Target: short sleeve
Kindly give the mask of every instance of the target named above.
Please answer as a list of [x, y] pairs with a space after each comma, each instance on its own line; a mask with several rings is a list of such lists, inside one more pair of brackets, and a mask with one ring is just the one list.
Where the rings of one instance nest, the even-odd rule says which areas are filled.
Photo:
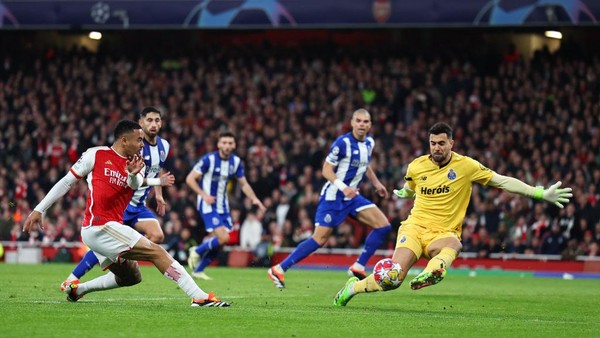
[[407, 183], [408, 183], [410, 187], [414, 189], [415, 185], [416, 185], [413, 178], [414, 174], [411, 169], [412, 167], [412, 163], [410, 163], [407, 168], [407, 170], [406, 174], [404, 178]]
[[98, 148], [90, 148], [84, 152], [75, 164], [71, 167], [70, 172], [79, 179], [87, 176], [93, 169], [95, 162], [96, 155]]
[[241, 178], [245, 176], [244, 166], [242, 160], [238, 158], [239, 163], [237, 167], [236, 173], [235, 174], [237, 178]]
[[485, 166], [476, 160], [471, 158], [467, 157], [467, 159], [470, 163], [471, 171], [471, 181], [484, 185], [487, 185], [488, 183], [495, 174], [495, 172]]
[[335, 166], [339, 164], [340, 159], [344, 158], [346, 155], [346, 143], [343, 138], [338, 138], [332, 145], [326, 158], [326, 161], [331, 164]]
[[208, 172], [209, 166], [209, 161], [210, 163], [208, 156], [204, 156], [199, 160], [193, 168], [193, 170], [197, 171], [204, 175], [205, 174]]

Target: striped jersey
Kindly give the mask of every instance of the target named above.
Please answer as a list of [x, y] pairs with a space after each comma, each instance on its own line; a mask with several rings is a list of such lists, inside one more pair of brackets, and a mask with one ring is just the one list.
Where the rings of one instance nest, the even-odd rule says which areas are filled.
[[[159, 177], [160, 171], [163, 167], [169, 153], [170, 147], [169, 143], [165, 140], [157, 136], [157, 145], [151, 145], [144, 137], [143, 144], [142, 154], [145, 166], [144, 175], [147, 178], [155, 178]], [[129, 204], [132, 206], [137, 207], [145, 206], [146, 199], [151, 189], [151, 186], [143, 185], [135, 191]]]
[[[373, 149], [375, 145], [374, 139], [370, 136], [366, 137], [365, 141], [360, 141], [355, 138], [350, 131], [335, 140], [330, 149], [325, 161], [334, 166], [334, 171], [337, 177], [350, 187], [355, 188], [363, 181], [365, 174], [370, 163]], [[344, 196], [343, 192], [329, 181], [327, 181], [321, 191], [320, 201], [334, 201], [341, 202], [349, 199]]]
[[227, 185], [230, 179], [245, 177], [243, 164], [239, 156], [233, 154], [227, 159], [220, 158], [218, 150], [204, 155], [192, 169], [201, 173], [199, 181], [199, 185], [202, 190], [208, 194], [215, 197], [216, 201], [213, 205], [204, 202], [200, 196], [198, 196], [198, 202], [197, 206], [199, 211], [204, 214], [215, 211], [218, 213], [229, 213], [229, 205], [227, 197]]
[[71, 167], [70, 172], [79, 179], [85, 177], [88, 185], [88, 193], [84, 218], [82, 226], [99, 225], [103, 225], [112, 220], [123, 224], [123, 213], [133, 194], [133, 190], [128, 186], [127, 181], [128, 174], [126, 168], [127, 159], [119, 154], [111, 148], [106, 146], [101, 146], [90, 148], [84, 152], [78, 161]]

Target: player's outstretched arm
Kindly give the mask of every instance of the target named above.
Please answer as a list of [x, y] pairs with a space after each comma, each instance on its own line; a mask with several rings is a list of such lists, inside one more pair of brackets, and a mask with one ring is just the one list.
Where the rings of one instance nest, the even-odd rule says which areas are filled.
[[563, 208], [565, 204], [569, 203], [569, 199], [573, 196], [571, 188], [559, 188], [563, 182], [559, 181], [552, 185], [547, 189], [541, 186], [535, 187], [529, 185], [515, 178], [510, 177], [497, 174], [495, 174], [487, 185], [500, 188], [507, 191], [529, 197], [539, 200], [543, 200], [553, 204], [560, 208]]
[[77, 181], [78, 179], [70, 170], [63, 178], [56, 183], [38, 205], [34, 209], [34, 210], [27, 218], [24, 224], [23, 229], [24, 232], [28, 232], [32, 231], [35, 225], [39, 225], [43, 229], [42, 221], [42, 216], [46, 211], [49, 208], [60, 198], [66, 194], [70, 189], [73, 183]]

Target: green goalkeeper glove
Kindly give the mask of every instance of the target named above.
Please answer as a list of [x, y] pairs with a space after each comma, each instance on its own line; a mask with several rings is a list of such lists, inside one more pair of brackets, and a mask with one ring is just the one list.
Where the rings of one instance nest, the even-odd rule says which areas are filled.
[[401, 198], [406, 199], [413, 198], [415, 193], [413, 190], [403, 188], [399, 190], [393, 190], [393, 193], [397, 196]]
[[553, 204], [560, 208], [564, 208], [562, 203], [569, 203], [569, 198], [573, 196], [572, 193], [572, 189], [570, 188], [559, 189], [562, 183], [560, 180], [546, 189], [540, 186], [536, 187], [535, 189], [533, 198], [537, 200], [543, 200]]

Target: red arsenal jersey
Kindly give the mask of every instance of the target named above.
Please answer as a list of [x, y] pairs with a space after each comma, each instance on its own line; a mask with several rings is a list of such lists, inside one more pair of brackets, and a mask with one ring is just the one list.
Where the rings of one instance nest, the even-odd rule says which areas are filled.
[[88, 194], [84, 219], [82, 226], [95, 225], [103, 225], [110, 221], [115, 221], [123, 224], [123, 214], [132, 196], [133, 191], [127, 184], [127, 175], [126, 164], [127, 158], [120, 155], [111, 148], [106, 146], [89, 148], [73, 166], [70, 170], [78, 179], [85, 177], [88, 185]]

